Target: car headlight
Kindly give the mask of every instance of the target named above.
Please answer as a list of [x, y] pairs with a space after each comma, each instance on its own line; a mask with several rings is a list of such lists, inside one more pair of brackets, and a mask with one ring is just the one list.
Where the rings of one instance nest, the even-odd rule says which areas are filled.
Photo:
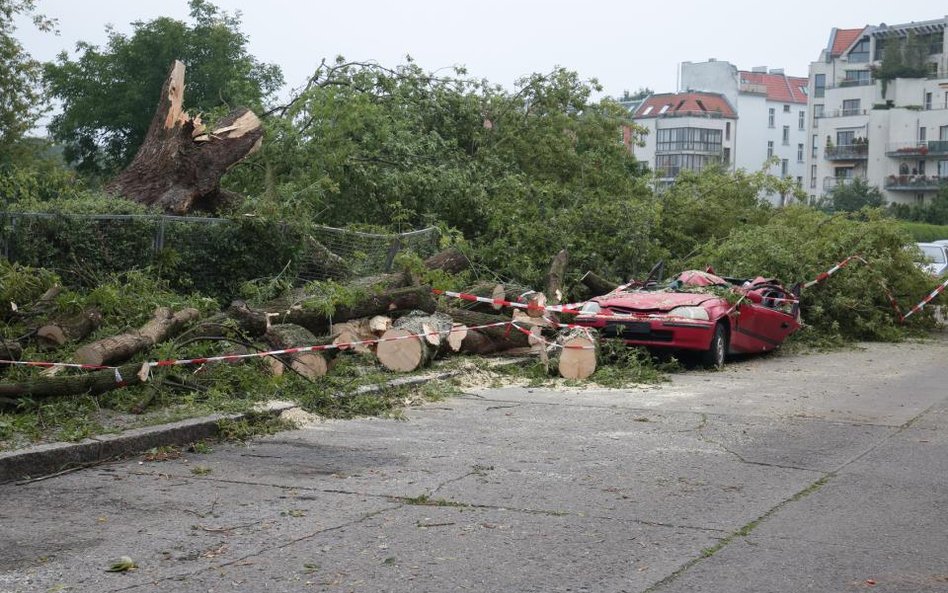
[[580, 310], [581, 314], [589, 315], [593, 315], [597, 314], [601, 311], [601, 307], [598, 303], [590, 301], [583, 304]]
[[709, 320], [709, 316], [707, 310], [702, 307], [694, 306], [684, 306], [680, 307], [677, 307], [671, 310], [668, 314], [669, 316], [678, 317], [696, 320]]

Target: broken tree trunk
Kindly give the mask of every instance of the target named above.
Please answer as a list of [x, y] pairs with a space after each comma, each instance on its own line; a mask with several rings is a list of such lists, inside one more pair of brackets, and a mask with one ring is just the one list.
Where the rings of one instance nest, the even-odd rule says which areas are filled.
[[174, 314], [170, 309], [162, 307], [156, 310], [152, 319], [139, 329], [88, 344], [78, 349], [74, 355], [74, 360], [80, 364], [103, 365], [126, 360], [138, 353], [175, 336], [189, 323], [199, 318], [198, 309], [186, 308]]
[[[530, 346], [527, 335], [511, 325], [509, 317], [482, 313], [465, 309], [453, 308], [442, 306], [439, 311], [446, 314], [457, 323], [463, 324], [466, 328], [466, 333], [460, 347], [460, 352], [471, 354], [486, 354], [516, 348], [524, 348]], [[478, 326], [489, 325], [502, 322], [504, 325], [480, 329], [471, 329]]]
[[155, 207], [174, 214], [185, 214], [194, 210], [215, 211], [236, 200], [237, 196], [220, 188], [220, 177], [233, 165], [258, 149], [262, 141], [263, 131], [260, 120], [254, 113], [244, 108], [237, 109], [218, 122], [214, 130], [208, 132], [198, 116], [191, 118], [183, 108], [183, 97], [185, 86], [185, 66], [181, 61], [175, 61], [163, 86], [159, 103], [145, 138], [131, 164], [106, 186], [106, 190], [136, 202]]
[[548, 304], [553, 305], [559, 304], [563, 301], [564, 295], [564, 286], [566, 270], [568, 262], [568, 253], [566, 249], [562, 249], [552, 260], [550, 268], [547, 277], [547, 283], [546, 292]]
[[102, 315], [96, 308], [90, 308], [78, 314], [46, 324], [37, 330], [36, 337], [41, 347], [48, 349], [54, 349], [62, 346], [71, 341], [80, 341], [98, 328], [102, 321]]
[[[360, 318], [332, 325], [330, 335], [333, 339], [332, 343], [340, 346], [341, 350], [353, 350], [360, 353], [370, 353], [374, 351], [376, 345], [361, 343], [369, 340], [373, 340], [383, 333], [388, 327], [377, 333], [372, 330], [371, 319], [366, 318]], [[391, 320], [382, 316], [377, 316], [372, 319], [381, 318], [388, 319], [388, 326], [391, 327]]]
[[377, 347], [376, 354], [380, 363], [390, 370], [404, 372], [413, 371], [430, 363], [442, 349], [448, 347], [448, 339], [455, 323], [444, 313], [429, 314], [416, 311], [402, 317], [395, 321], [392, 328], [383, 334]]
[[618, 288], [619, 284], [614, 283], [603, 278], [591, 271], [587, 271], [579, 281], [590, 290], [593, 296], [599, 296], [607, 294]]
[[[296, 347], [301, 347], [332, 344], [331, 338], [318, 338], [309, 331], [300, 326], [292, 324], [280, 324], [271, 326], [262, 339], [274, 349], [288, 349]], [[290, 355], [279, 355], [280, 360], [289, 365], [292, 370], [311, 380], [325, 376], [331, 367], [337, 352], [334, 348], [328, 350], [300, 352]]]
[[547, 351], [549, 358], [549, 369], [555, 369], [563, 378], [572, 379], [585, 379], [594, 373], [597, 367], [599, 355], [599, 343], [597, 332], [589, 328], [573, 328], [575, 329], [564, 330], [549, 347]]
[[250, 308], [243, 300], [235, 300], [229, 307], [226, 312], [227, 316], [235, 320], [242, 331], [255, 338], [263, 336], [271, 326], [270, 317], [265, 311]]

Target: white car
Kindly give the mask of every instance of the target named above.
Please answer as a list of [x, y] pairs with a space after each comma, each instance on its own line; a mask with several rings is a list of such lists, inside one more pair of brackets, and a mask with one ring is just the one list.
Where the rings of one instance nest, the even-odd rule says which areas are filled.
[[920, 267], [934, 276], [943, 276], [948, 275], [948, 240], [926, 243], [917, 243], [916, 245], [925, 257], [924, 263], [919, 263]]

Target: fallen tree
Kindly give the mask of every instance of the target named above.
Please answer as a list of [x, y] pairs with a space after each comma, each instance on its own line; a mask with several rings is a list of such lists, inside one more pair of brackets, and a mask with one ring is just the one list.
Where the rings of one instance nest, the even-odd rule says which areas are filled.
[[80, 347], [75, 353], [73, 358], [77, 363], [92, 365], [104, 365], [127, 360], [136, 354], [173, 337], [189, 323], [198, 319], [199, 313], [197, 309], [187, 308], [175, 313], [170, 308], [160, 307], [155, 311], [152, 319], [139, 329], [93, 342]]

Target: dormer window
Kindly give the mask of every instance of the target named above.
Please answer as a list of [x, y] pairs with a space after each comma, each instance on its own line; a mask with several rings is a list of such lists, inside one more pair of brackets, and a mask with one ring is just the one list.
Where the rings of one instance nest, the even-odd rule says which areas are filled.
[[869, 37], [862, 37], [853, 47], [849, 54], [849, 63], [864, 63], [869, 62], [870, 50], [870, 41]]

